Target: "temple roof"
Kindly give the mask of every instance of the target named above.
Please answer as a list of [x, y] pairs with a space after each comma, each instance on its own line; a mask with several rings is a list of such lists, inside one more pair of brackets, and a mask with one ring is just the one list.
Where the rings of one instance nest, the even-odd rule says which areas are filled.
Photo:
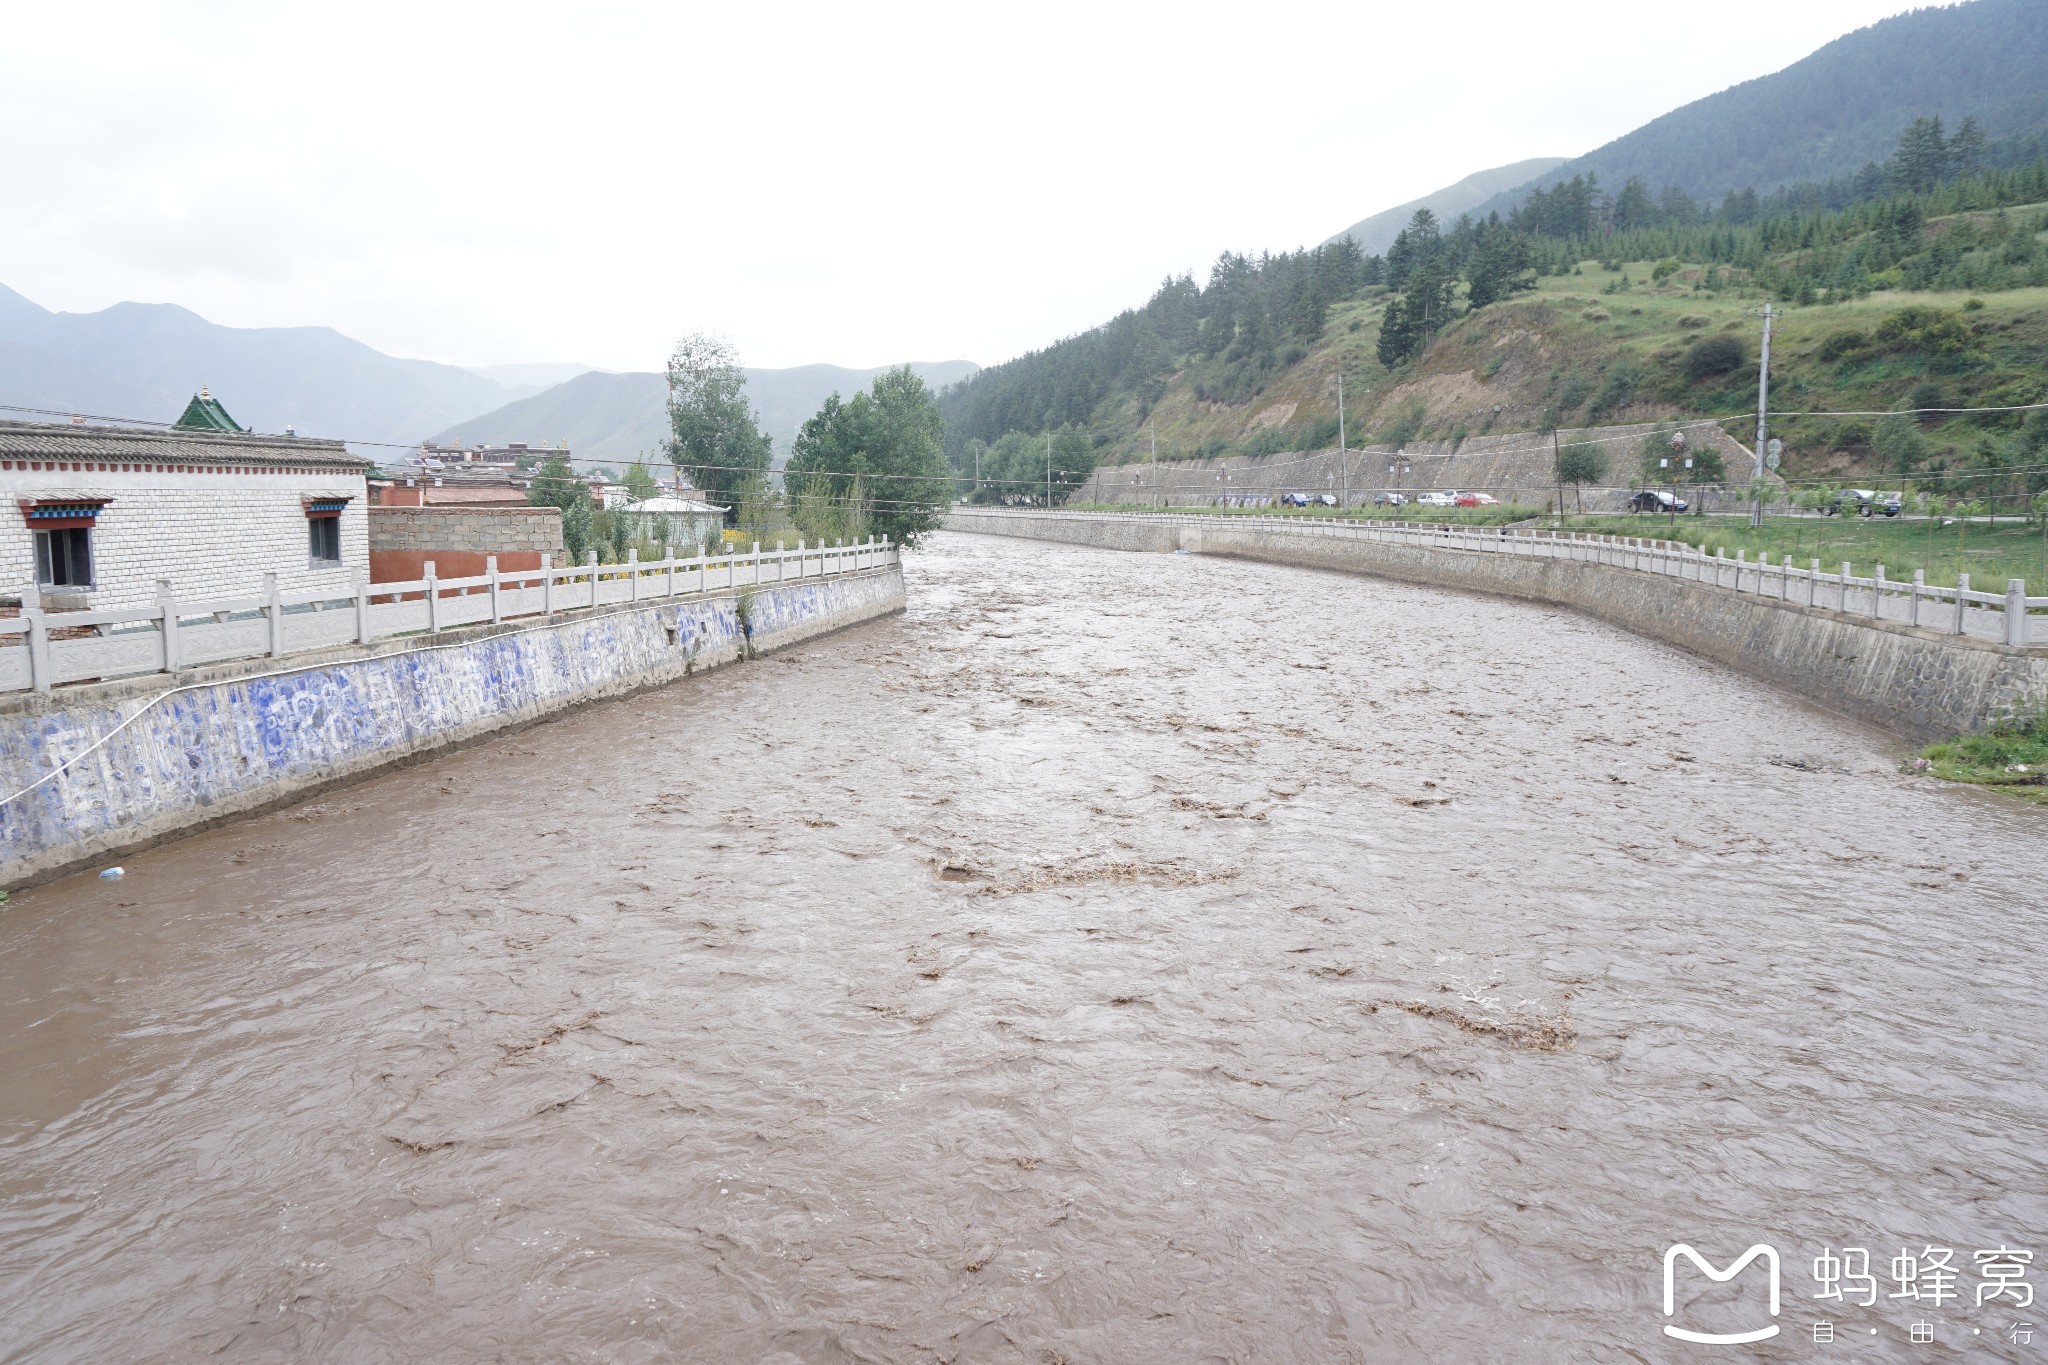
[[174, 424], [175, 428], [243, 433], [245, 429], [235, 422], [225, 410], [223, 405], [203, 387], [192, 399], [184, 411]]

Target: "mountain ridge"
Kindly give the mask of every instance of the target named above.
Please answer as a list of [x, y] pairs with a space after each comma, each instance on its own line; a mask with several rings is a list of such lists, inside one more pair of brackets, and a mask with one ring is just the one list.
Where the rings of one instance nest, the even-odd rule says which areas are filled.
[[240, 423], [255, 430], [282, 431], [288, 424], [305, 434], [374, 442], [408, 440], [423, 427], [452, 421], [504, 401], [506, 386], [456, 366], [389, 356], [326, 326], [235, 328], [213, 323], [183, 305], [124, 301], [94, 312], [72, 313], [47, 310], [13, 290], [0, 285], [0, 403], [141, 420], [172, 420], [201, 385], [216, 391]]
[[1384, 253], [1416, 211], [1425, 207], [1446, 223], [1501, 193], [1527, 184], [1569, 161], [1561, 156], [1530, 159], [1474, 173], [1457, 182], [1395, 207], [1383, 210], [1326, 239], [1322, 245], [1330, 245], [1348, 236], [1367, 254]]
[[[517, 440], [537, 445], [563, 441], [581, 458], [626, 461], [641, 455], [657, 458], [668, 435], [666, 374], [657, 372], [591, 372], [445, 428], [427, 439], [440, 444], [506, 444]], [[823, 363], [780, 369], [746, 369], [747, 395], [780, 456], [786, 456], [796, 433], [833, 391], [847, 397], [893, 366], [857, 370]], [[955, 361], [909, 363], [935, 391], [980, 369], [973, 362]]]
[[1960, 4], [1911, 10], [1846, 33], [1790, 65], [1683, 105], [1579, 157], [1492, 196], [1471, 210], [1477, 218], [1498, 211], [1504, 218], [1533, 191], [1591, 173], [1612, 194], [1632, 175], [1641, 176], [1653, 191], [1673, 184], [1711, 205], [1730, 191], [1774, 189], [1852, 174], [1890, 155], [1902, 129], [1919, 116], [1939, 116], [1952, 127], [1974, 116], [1990, 138], [2020, 137], [2048, 129], [2048, 84], [2038, 77], [2048, 66], [2048, 7], [2037, 0], [1966, 0]]

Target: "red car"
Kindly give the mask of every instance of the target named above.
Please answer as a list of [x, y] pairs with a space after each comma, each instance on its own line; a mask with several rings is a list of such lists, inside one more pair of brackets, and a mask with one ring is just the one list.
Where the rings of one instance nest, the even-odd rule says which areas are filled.
[[1474, 508], [1499, 505], [1498, 500], [1491, 496], [1484, 493], [1475, 492], [1459, 493], [1455, 500], [1455, 506], [1470, 508]]

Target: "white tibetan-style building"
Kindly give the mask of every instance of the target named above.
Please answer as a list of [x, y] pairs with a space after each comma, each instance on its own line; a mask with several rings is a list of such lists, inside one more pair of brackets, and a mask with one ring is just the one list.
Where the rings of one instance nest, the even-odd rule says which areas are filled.
[[685, 497], [665, 494], [628, 504], [615, 513], [632, 519], [637, 537], [682, 547], [698, 547], [718, 537], [724, 525], [726, 508]]
[[340, 442], [240, 432], [204, 393], [172, 430], [0, 421], [0, 593], [49, 610], [101, 610], [152, 603], [165, 579], [180, 600], [255, 596], [271, 573], [284, 593], [331, 588], [344, 597], [368, 571], [367, 460], [351, 455]]

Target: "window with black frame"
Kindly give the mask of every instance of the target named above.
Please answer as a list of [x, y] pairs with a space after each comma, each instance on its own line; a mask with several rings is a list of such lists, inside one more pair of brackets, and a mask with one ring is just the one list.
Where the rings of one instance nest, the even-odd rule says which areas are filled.
[[339, 534], [340, 520], [338, 516], [319, 516], [308, 519], [309, 543], [309, 558], [316, 564], [339, 564], [342, 558]]
[[92, 586], [91, 528], [85, 526], [34, 531], [37, 583], [42, 586], [86, 588]]

